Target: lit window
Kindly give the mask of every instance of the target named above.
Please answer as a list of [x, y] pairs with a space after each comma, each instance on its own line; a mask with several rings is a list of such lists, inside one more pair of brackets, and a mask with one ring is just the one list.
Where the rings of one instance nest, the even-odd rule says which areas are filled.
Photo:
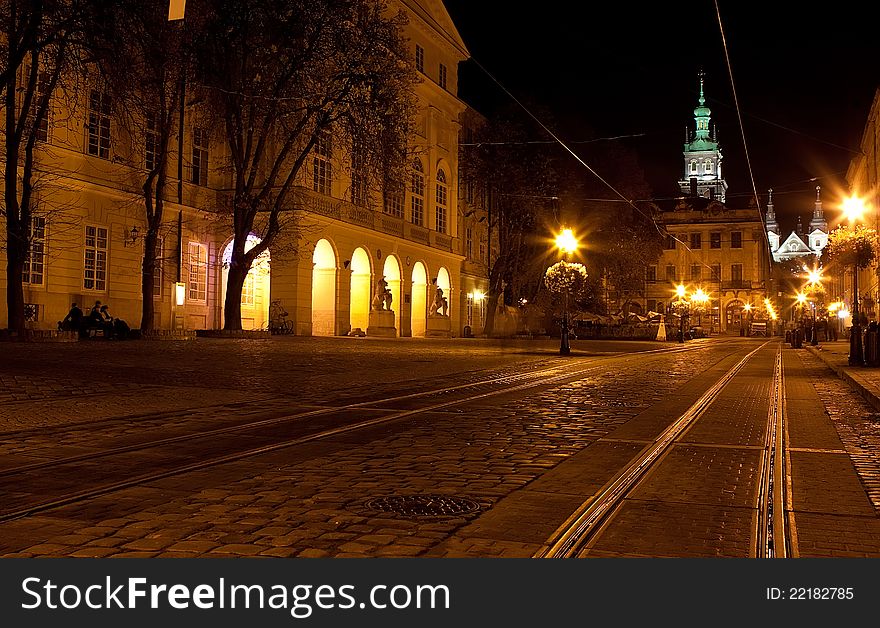
[[706, 160], [704, 164], [705, 171], [708, 175], [713, 173], [713, 165], [711, 161], [710, 160]]
[[698, 169], [697, 162], [696, 160], [692, 160], [690, 166], [690, 170], [692, 173], [696, 173]]
[[207, 186], [208, 162], [208, 140], [207, 133], [201, 129], [193, 129], [193, 136], [192, 158], [191, 175], [191, 182], [197, 185], [203, 186]]
[[145, 168], [149, 171], [153, 171], [158, 165], [159, 138], [158, 127], [158, 116], [155, 114], [149, 114], [146, 119], [145, 132]]
[[31, 219], [31, 223], [29, 243], [29, 249], [24, 261], [23, 278], [23, 283], [34, 285], [42, 285], [44, 281], [45, 257], [46, 246], [45, 237], [45, 228], [46, 222], [44, 217], [34, 216]]
[[331, 192], [331, 177], [332, 173], [331, 158], [332, 150], [331, 137], [329, 133], [325, 132], [320, 134], [316, 143], [313, 149], [313, 191], [329, 196]]
[[423, 167], [421, 161], [417, 159], [413, 163], [413, 170], [411, 174], [411, 223], [418, 225], [423, 225], [424, 219], [424, 204], [425, 184]]
[[254, 294], [255, 290], [255, 275], [256, 269], [252, 268], [251, 269], [246, 276], [245, 281], [242, 288], [241, 305], [246, 306], [253, 307], [255, 303], [255, 298]]
[[110, 159], [111, 137], [111, 98], [108, 92], [96, 89], [91, 89], [90, 94], [88, 120], [87, 128], [88, 132], [87, 153], [105, 159]]
[[106, 291], [108, 240], [108, 233], [106, 228], [88, 225], [85, 229], [84, 272], [84, 279], [83, 286], [85, 290]]
[[418, 72], [424, 73], [424, 49], [416, 43], [415, 50], [415, 58], [416, 68]]
[[207, 249], [205, 245], [194, 242], [189, 242], [189, 301], [206, 302], [207, 284]]
[[437, 179], [435, 199], [436, 205], [436, 232], [446, 233], [447, 200], [448, 192], [446, 176], [443, 170], [439, 169], [437, 173]]

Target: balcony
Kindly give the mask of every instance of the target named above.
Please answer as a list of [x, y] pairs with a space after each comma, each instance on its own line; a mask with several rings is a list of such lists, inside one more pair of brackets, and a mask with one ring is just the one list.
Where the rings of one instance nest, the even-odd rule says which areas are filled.
[[407, 222], [401, 218], [363, 207], [359, 207], [347, 201], [323, 195], [298, 185], [293, 191], [296, 207], [307, 211], [350, 224], [359, 226], [445, 251], [454, 252], [454, 248], [458, 246], [458, 241], [447, 235]]
[[722, 281], [721, 290], [735, 290], [752, 289], [752, 282], [748, 280], [743, 280], [734, 280]]

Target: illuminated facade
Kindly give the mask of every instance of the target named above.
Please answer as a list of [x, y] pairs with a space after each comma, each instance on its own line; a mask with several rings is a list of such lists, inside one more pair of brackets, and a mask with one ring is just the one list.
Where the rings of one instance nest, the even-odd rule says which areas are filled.
[[[439, 285], [449, 303], [449, 335], [460, 336], [485, 288], [484, 269], [475, 260], [482, 235], [480, 223], [473, 225], [460, 209], [458, 149], [463, 102], [456, 97], [458, 64], [469, 55], [441, 0], [397, 0], [392, 7], [404, 9], [409, 19], [405, 28], [413, 64], [421, 79], [415, 88], [418, 105], [407, 191], [398, 198], [386, 198], [361, 190], [329, 134], [313, 151], [293, 194], [300, 209], [296, 247], [274, 247], [253, 267], [242, 294], [242, 326], [248, 330], [267, 326], [270, 302], [279, 300], [299, 335], [344, 335], [369, 326], [370, 305], [377, 282], [384, 277], [392, 294], [395, 336], [425, 336], [431, 299]], [[131, 137], [114, 118], [107, 91], [95, 81], [74, 109], [55, 99], [44, 142], [39, 152], [42, 173], [52, 173], [41, 186], [31, 254], [25, 269], [25, 298], [30, 328], [53, 330], [74, 302], [87, 309], [96, 299], [110, 304], [113, 314], [138, 327], [141, 315], [141, 267], [145, 226], [138, 180], [150, 158], [150, 137]], [[159, 267], [155, 293], [155, 328], [220, 329], [231, 234], [208, 217], [230, 184], [223, 168], [222, 139], [197, 126], [197, 113], [190, 107], [185, 114], [182, 154], [172, 153]], [[182, 285], [183, 305], [177, 305], [175, 295], [178, 282]], [[0, 328], [7, 325], [6, 308], [0, 309]], [[5, 290], [5, 276], [0, 279], [0, 290]]]
[[714, 129], [710, 135], [711, 109], [705, 105], [704, 88], [704, 76], [700, 73], [700, 93], [697, 106], [694, 110], [695, 128], [693, 135], [687, 130], [683, 153], [684, 157], [684, 176], [679, 182], [682, 194], [714, 199], [725, 202], [727, 184], [722, 175], [722, 154]]

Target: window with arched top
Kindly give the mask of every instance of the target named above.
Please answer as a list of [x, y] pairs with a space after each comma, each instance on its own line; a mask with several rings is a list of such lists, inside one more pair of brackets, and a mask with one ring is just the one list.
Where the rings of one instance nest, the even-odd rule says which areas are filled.
[[411, 183], [410, 187], [411, 197], [411, 206], [410, 221], [414, 224], [419, 225], [423, 225], [424, 221], [424, 203], [425, 187], [424, 170], [420, 159], [415, 159], [412, 164]]
[[704, 166], [705, 172], [710, 175], [713, 171], [713, 165], [711, 160], [707, 160], [704, 162]]
[[436, 231], [446, 234], [448, 189], [446, 175], [442, 168], [437, 170], [436, 181], [435, 208], [436, 208]]
[[697, 162], [696, 160], [692, 160], [690, 164], [690, 169], [692, 173], [696, 173], [698, 169]]

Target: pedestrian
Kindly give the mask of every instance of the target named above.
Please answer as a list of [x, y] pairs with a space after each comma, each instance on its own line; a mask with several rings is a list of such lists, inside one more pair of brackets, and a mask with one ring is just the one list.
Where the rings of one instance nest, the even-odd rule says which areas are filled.
[[59, 329], [63, 331], [78, 331], [81, 329], [83, 318], [83, 312], [77, 305], [77, 303], [72, 303], [70, 311], [59, 324]]

